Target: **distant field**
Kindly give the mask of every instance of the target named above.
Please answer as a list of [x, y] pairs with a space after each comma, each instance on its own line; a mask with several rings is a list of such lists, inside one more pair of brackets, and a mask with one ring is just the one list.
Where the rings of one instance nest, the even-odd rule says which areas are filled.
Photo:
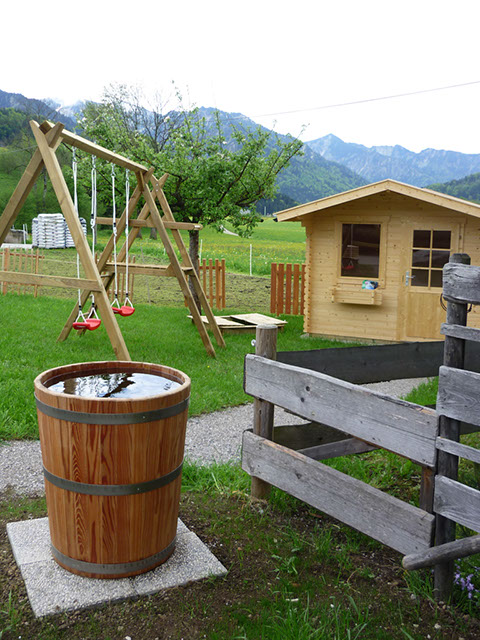
[[[260, 223], [249, 238], [244, 238], [220, 232], [208, 227], [204, 228], [200, 233], [201, 249], [201, 257], [207, 259], [226, 258], [227, 272], [250, 274], [250, 244], [252, 248], [252, 275], [263, 276], [270, 276], [270, 262], [294, 262], [303, 263], [305, 259], [305, 232], [300, 223], [292, 222], [278, 223], [268, 217]], [[136, 255], [151, 256], [161, 262], [166, 260], [160, 240], [150, 240], [148, 231], [144, 231], [142, 239], [138, 239], [134, 242], [132, 253]], [[106, 241], [108, 234], [106, 230], [101, 231], [99, 244]], [[188, 248], [188, 233], [182, 232], [185, 244]]]
[[[305, 232], [299, 223], [277, 223], [270, 219], [265, 219], [254, 231], [249, 239], [218, 232], [209, 228], [203, 229], [200, 234], [202, 245], [202, 258], [215, 260], [225, 258], [227, 271], [226, 284], [226, 306], [244, 312], [268, 312], [270, 307], [270, 262], [293, 262], [303, 263], [305, 256]], [[175, 278], [157, 278], [145, 276], [135, 276], [133, 297], [136, 302], [174, 307], [183, 307], [183, 297]], [[58, 249], [56, 250], [40, 250], [44, 257], [41, 262], [41, 273], [76, 277], [76, 249]], [[161, 240], [151, 240], [147, 229], [143, 234], [143, 238], [136, 238], [131, 251], [138, 263], [150, 263], [163, 264], [168, 261]], [[71, 299], [73, 304], [76, 298], [76, 291], [41, 287], [41, 295]], [[110, 236], [106, 228], [100, 231], [96, 248], [97, 252], [101, 250]], [[250, 245], [252, 245], [252, 276], [250, 276]], [[188, 248], [188, 233], [183, 233], [183, 238]], [[125, 238], [119, 236], [118, 247], [122, 246]], [[83, 276], [82, 268], [79, 275]]]

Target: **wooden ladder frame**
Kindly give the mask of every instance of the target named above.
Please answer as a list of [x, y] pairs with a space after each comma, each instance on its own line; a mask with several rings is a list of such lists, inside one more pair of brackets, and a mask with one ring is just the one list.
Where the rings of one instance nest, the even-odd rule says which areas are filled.
[[[119, 360], [131, 360], [129, 353], [106, 293], [114, 278], [113, 265], [109, 263], [114, 247], [113, 232], [97, 262], [91, 253], [55, 152], [61, 143], [65, 143], [133, 172], [136, 176], [137, 184], [126, 208], [117, 222], [117, 233], [121, 234], [125, 228], [127, 216], [133, 212], [142, 196], [146, 202], [137, 218], [128, 222], [132, 227], [127, 240], [118, 255], [119, 268], [125, 270], [126, 247], [130, 248], [142, 226], [155, 227], [164, 245], [170, 263], [166, 268], [155, 265], [129, 265], [130, 272], [176, 277], [195, 324], [208, 354], [214, 357], [215, 351], [195, 303], [187, 281], [189, 275], [206, 315], [218, 345], [224, 347], [224, 341], [180, 233], [180, 229], [200, 228], [202, 226], [176, 222], [167, 201], [163, 189], [168, 173], [158, 180], [153, 176], [153, 170], [119, 155], [66, 130], [61, 123], [53, 124], [47, 121], [40, 125], [32, 120], [30, 124], [38, 147], [23, 174], [0, 219], [0, 246], [44, 167], [48, 174], [73, 240], [86, 277], [75, 278], [0, 271], [0, 281], [68, 288], [81, 290], [82, 306], [91, 293], [95, 293], [95, 299], [116, 356]], [[75, 305], [58, 339], [63, 342], [68, 336], [78, 313]], [[171, 230], [181, 256], [181, 262], [177, 256], [166, 229]], [[159, 202], [163, 217], [159, 213], [155, 200]], [[98, 218], [98, 222], [105, 223], [107, 219]]]

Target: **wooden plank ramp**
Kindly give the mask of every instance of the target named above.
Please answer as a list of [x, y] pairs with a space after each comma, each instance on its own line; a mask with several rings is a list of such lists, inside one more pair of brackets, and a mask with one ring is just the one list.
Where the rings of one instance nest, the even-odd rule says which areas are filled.
[[[215, 316], [216, 321], [221, 333], [237, 334], [244, 333], [255, 333], [257, 326], [264, 325], [276, 326], [281, 331], [288, 321], [282, 320], [261, 314], [255, 313], [250, 314], [239, 314], [220, 316]], [[206, 328], [210, 328], [209, 322], [207, 316], [200, 316]], [[188, 317], [193, 318], [190, 314]]]

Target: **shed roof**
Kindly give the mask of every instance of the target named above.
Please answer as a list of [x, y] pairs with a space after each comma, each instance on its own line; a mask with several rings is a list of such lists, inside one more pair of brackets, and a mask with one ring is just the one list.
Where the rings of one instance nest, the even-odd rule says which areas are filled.
[[285, 210], [276, 214], [279, 221], [285, 221], [300, 220], [304, 216], [322, 211], [333, 207], [381, 193], [391, 192], [409, 197], [445, 208], [449, 210], [474, 216], [480, 219], [480, 205], [448, 195], [427, 189], [413, 186], [390, 179], [381, 181], [330, 196]]

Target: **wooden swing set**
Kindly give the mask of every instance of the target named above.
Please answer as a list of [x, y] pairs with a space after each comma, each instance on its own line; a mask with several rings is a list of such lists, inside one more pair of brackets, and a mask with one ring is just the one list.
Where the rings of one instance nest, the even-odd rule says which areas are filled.
[[[79, 290], [79, 305], [73, 309], [57, 340], [65, 341], [79, 316], [79, 311], [92, 293], [95, 297], [93, 311], [98, 308], [116, 356], [119, 360], [131, 360], [129, 353], [115, 315], [131, 315], [133, 311], [121, 313], [110, 304], [107, 293], [118, 273], [129, 273], [159, 276], [176, 277], [192, 317], [208, 354], [215, 358], [215, 351], [200, 315], [187, 281], [190, 276], [193, 287], [208, 318], [210, 327], [218, 345], [224, 347], [225, 343], [179, 230], [200, 229], [201, 225], [176, 222], [163, 190], [168, 173], [158, 179], [153, 175], [154, 171], [64, 129], [64, 124], [45, 121], [40, 125], [32, 120], [30, 124], [38, 147], [23, 174], [0, 219], [0, 246], [3, 242], [42, 170], [46, 169], [74, 243], [85, 277], [79, 278], [0, 271], [0, 281], [34, 285], [49, 286]], [[114, 231], [96, 262], [85, 236], [79, 218], [55, 152], [62, 143], [66, 144], [132, 172], [136, 178], [136, 185], [131, 196], [127, 196], [126, 207], [119, 218], [97, 218], [97, 223], [113, 225]], [[169, 260], [169, 266], [128, 264], [128, 251], [142, 227], [155, 228], [162, 241]], [[116, 237], [131, 226], [121, 250], [116, 254]], [[145, 203], [136, 219], [131, 218], [142, 196]], [[180, 255], [178, 259], [167, 230], [171, 231]], [[155, 200], [158, 200], [163, 216], [159, 212]], [[95, 327], [84, 326], [82, 332]], [[114, 251], [115, 263], [110, 261]]]

